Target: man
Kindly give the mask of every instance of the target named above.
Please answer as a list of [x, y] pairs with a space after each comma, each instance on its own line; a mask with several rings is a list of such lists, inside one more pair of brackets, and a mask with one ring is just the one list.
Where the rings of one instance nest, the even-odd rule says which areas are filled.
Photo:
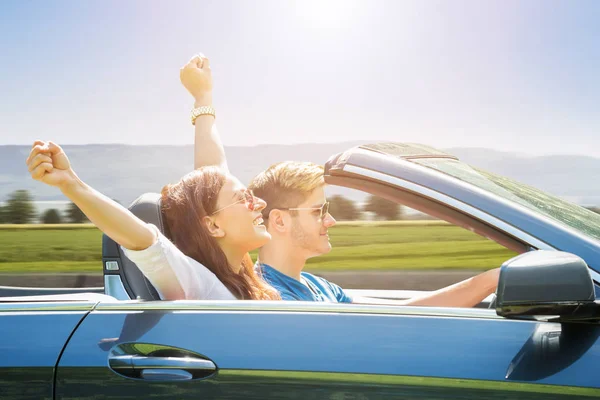
[[302, 272], [307, 259], [328, 253], [331, 249], [328, 234], [328, 228], [333, 226], [336, 222], [332, 215], [328, 213], [328, 204], [325, 199], [323, 173], [323, 167], [307, 162], [284, 162], [272, 166], [253, 179], [249, 187], [258, 198], [266, 197], [271, 199], [271, 203], [263, 213], [264, 222], [272, 238], [270, 242], [259, 250], [259, 261], [256, 266], [262, 272], [263, 278], [278, 290], [284, 300], [352, 302], [351, 298], [338, 286], [311, 274]]
[[[400, 301], [348, 296], [340, 287], [324, 279], [302, 271], [308, 258], [328, 253], [331, 249], [327, 230], [337, 222], [328, 212], [324, 188], [323, 168], [312, 163], [302, 162], [284, 162], [272, 166], [253, 179], [249, 187], [259, 197], [267, 202], [267, 206], [263, 211], [264, 222], [273, 239], [260, 249], [257, 265], [266, 280], [281, 293], [282, 299], [289, 300], [322, 301], [354, 303], [467, 307], [475, 306], [496, 289], [500, 269], [494, 269], [453, 285], [430, 293], [422, 297]], [[219, 165], [227, 170], [225, 155], [214, 122], [214, 111], [212, 107], [212, 80], [208, 58], [200, 55], [194, 57], [180, 70], [180, 77], [183, 84], [195, 99], [193, 116], [195, 120], [195, 169], [204, 165]]]

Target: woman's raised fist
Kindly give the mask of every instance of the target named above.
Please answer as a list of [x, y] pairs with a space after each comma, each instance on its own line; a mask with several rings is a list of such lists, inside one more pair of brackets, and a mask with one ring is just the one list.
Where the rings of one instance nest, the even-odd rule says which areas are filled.
[[50, 141], [46, 142], [38, 140], [34, 142], [30, 153], [26, 161], [29, 171], [33, 179], [40, 181], [49, 185], [62, 188], [77, 179], [71, 168], [69, 160], [61, 147]]
[[197, 103], [210, 103], [201, 105], [211, 105], [212, 101], [212, 78], [209, 59], [201, 54], [194, 56], [189, 62], [180, 69], [180, 79], [185, 88], [189, 91], [195, 99]]

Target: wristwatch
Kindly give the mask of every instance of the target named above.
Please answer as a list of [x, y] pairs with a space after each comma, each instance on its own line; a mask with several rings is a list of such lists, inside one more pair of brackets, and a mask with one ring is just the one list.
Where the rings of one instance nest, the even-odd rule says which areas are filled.
[[199, 116], [206, 115], [211, 115], [216, 118], [215, 111], [215, 109], [211, 106], [203, 106], [192, 109], [191, 114], [191, 121], [192, 125], [195, 125], [195, 121]]

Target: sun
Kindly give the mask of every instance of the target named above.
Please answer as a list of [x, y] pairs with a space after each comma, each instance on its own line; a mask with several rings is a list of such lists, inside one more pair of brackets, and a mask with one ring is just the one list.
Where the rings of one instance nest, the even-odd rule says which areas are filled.
[[294, 4], [295, 15], [309, 23], [313, 27], [317, 29], [341, 27], [348, 24], [352, 18], [360, 13], [361, 2], [357, 0], [296, 0]]

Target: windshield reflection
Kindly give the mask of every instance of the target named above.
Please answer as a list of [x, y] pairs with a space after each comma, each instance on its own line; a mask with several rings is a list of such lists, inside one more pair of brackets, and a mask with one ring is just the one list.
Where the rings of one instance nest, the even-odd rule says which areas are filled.
[[446, 159], [431, 159], [418, 159], [413, 161], [421, 165], [432, 168], [492, 193], [505, 199], [519, 204], [552, 219], [596, 240], [600, 240], [600, 215], [585, 208], [551, 195], [533, 187], [468, 165], [459, 161]]

